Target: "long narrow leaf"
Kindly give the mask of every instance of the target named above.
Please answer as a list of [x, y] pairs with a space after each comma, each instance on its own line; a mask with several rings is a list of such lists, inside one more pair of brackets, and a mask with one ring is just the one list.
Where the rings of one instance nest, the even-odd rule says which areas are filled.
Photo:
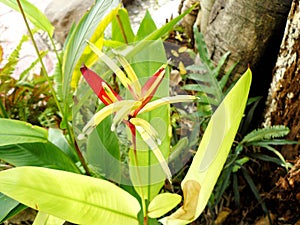
[[239, 126], [246, 104], [251, 81], [251, 71], [247, 70], [237, 83], [228, 94], [213, 115], [206, 129], [200, 145], [189, 170], [181, 185], [183, 190], [185, 200], [182, 207], [172, 215], [161, 220], [163, 224], [173, 225], [174, 224], [178, 225], [185, 224], [192, 222], [200, 215], [207, 203], [225, 162]]
[[265, 204], [261, 198], [258, 190], [257, 187], [256, 187], [254, 182], [247, 170], [243, 167], [240, 168], [242, 168], [242, 172], [244, 176], [245, 179], [250, 187], [251, 190], [258, 202], [260, 202], [261, 205], [264, 212], [267, 214], [268, 212], [267, 208]]
[[140, 41], [142, 40], [156, 30], [157, 30], [156, 25], [151, 16], [149, 12], [147, 10], [146, 13], [141, 23], [140, 24], [138, 31], [135, 38], [135, 41]]
[[2, 146], [0, 149], [0, 159], [1, 159], [13, 165], [18, 166], [38, 166], [50, 168], [63, 170], [78, 173], [80, 173], [80, 171], [73, 161], [61, 151], [61, 150], [51, 143], [47, 142], [48, 143], [26, 143], [14, 145]]
[[211, 72], [214, 68], [214, 66], [211, 61], [209, 56], [208, 55], [208, 51], [206, 47], [203, 34], [199, 32], [197, 27], [195, 25], [194, 30], [196, 43], [200, 58], [202, 61], [207, 67]]
[[[99, 24], [89, 41], [93, 44], [101, 50], [104, 42], [104, 32], [107, 27], [116, 16], [119, 10], [119, 6], [109, 12]], [[81, 75], [80, 71], [80, 67], [84, 64], [88, 67], [90, 67], [97, 61], [98, 57], [89, 47], [86, 47], [83, 52], [81, 56], [74, 69], [74, 71], [72, 77], [72, 81], [71, 86], [73, 87], [77, 87], [78, 82]]]
[[267, 127], [255, 130], [251, 132], [243, 138], [243, 139], [241, 143], [249, 143], [255, 141], [260, 141], [266, 139], [276, 138], [286, 136], [289, 132], [290, 131], [288, 127], [281, 125], [274, 125], [276, 126]]
[[117, 186], [107, 181], [67, 172], [44, 168], [34, 167], [20, 167], [0, 172], [0, 192], [5, 194], [30, 207], [73, 223], [80, 224], [98, 225], [99, 224], [138, 225], [137, 215], [140, 210], [139, 202], [132, 196]]

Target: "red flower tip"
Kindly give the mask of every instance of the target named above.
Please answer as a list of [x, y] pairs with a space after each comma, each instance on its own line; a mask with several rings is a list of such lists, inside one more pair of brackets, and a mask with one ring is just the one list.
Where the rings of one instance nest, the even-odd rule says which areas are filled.
[[80, 70], [86, 81], [101, 101], [106, 105], [108, 105], [118, 100], [120, 100], [122, 99], [106, 82], [99, 76], [93, 71], [89, 69], [83, 64], [80, 69]]

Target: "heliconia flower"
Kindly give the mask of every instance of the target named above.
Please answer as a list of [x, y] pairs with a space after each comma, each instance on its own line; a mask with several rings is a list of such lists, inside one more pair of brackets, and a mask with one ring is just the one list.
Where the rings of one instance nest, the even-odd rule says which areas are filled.
[[133, 69], [124, 57], [120, 55], [117, 55], [117, 59], [121, 64], [126, 74], [106, 55], [91, 43], [88, 43], [92, 49], [117, 76], [125, 88], [129, 90], [134, 100], [124, 100], [99, 76], [94, 72], [85, 66], [81, 66], [81, 71], [85, 79], [98, 97], [106, 106], [96, 113], [86, 125], [83, 129], [84, 134], [90, 134], [95, 127], [103, 120], [110, 115], [114, 113], [114, 116], [111, 127], [112, 132], [122, 121], [130, 128], [132, 136], [133, 150], [136, 151], [136, 131], [138, 131], [142, 139], [149, 147], [151, 149], [158, 160], [168, 180], [171, 182], [171, 173], [166, 160], [159, 149], [161, 142], [155, 129], [146, 120], [137, 117], [139, 114], [150, 111], [161, 106], [173, 103], [182, 102], [191, 102], [197, 99], [195, 96], [183, 95], [164, 97], [151, 102], [153, 97], [164, 77], [167, 64], [162, 65], [146, 82], [142, 87]]

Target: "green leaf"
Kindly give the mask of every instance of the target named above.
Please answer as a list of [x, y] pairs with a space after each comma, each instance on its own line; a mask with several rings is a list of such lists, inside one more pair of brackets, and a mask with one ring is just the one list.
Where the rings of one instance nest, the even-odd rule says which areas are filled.
[[215, 196], [214, 201], [214, 205], [218, 205], [225, 191], [228, 187], [230, 184], [230, 176], [231, 178], [233, 164], [231, 163], [230, 165], [222, 170], [221, 174], [218, 179], [218, 181], [214, 189]]
[[[130, 160], [130, 173], [132, 181], [137, 191], [142, 199], [151, 201], [159, 192], [164, 183], [165, 175], [156, 157], [139, 135], [137, 135], [137, 147], [138, 149], [137, 154], [138, 168], [136, 168], [134, 156], [132, 151], [129, 152]], [[147, 46], [146, 46], [133, 57], [128, 60], [133, 68], [138, 78], [142, 85], [167, 61], [163, 44], [161, 40], [149, 42]], [[165, 105], [151, 111], [140, 114], [140, 118], [149, 122], [157, 132], [162, 141], [159, 148], [166, 159], [170, 152], [170, 140], [168, 128], [170, 120], [169, 105]], [[169, 87], [168, 78], [168, 71], [166, 71], [165, 77], [156, 92], [153, 100], [168, 96], [169, 92], [167, 87]], [[156, 52], [152, 50], [156, 48]], [[132, 140], [130, 136], [128, 140]], [[139, 174], [141, 179], [138, 178]]]
[[[183, 87], [188, 90], [189, 87], [189, 89], [193, 88], [197, 91], [201, 91], [211, 95], [220, 103], [222, 100], [224, 96], [221, 88], [218, 81], [214, 76], [212, 73], [206, 73], [202, 74], [202, 73], [195, 74], [196, 71], [194, 70], [193, 73], [188, 75], [187, 77], [196, 81], [199, 81], [198, 84], [188, 84]], [[194, 69], [196, 69], [195, 65], [193, 68]], [[189, 69], [189, 67], [186, 68]], [[195, 87], [198, 86], [198, 88]]]
[[286, 136], [289, 132], [290, 131], [288, 127], [281, 125], [274, 125], [276, 126], [267, 127], [255, 130], [251, 132], [243, 138], [242, 142], [240, 143], [248, 143], [256, 141], [260, 141], [266, 139], [270, 139], [282, 137]]
[[223, 90], [228, 81], [231, 74], [234, 69], [238, 63], [237, 61], [236, 63], [234, 63], [222, 77], [220, 81], [219, 80], [219, 84], [222, 90]]
[[13, 145], [9, 145], [0, 147], [0, 159], [1, 159], [13, 165], [18, 166], [38, 166], [51, 168], [69, 171], [71, 172], [80, 173], [80, 171], [71, 159], [67, 156], [58, 148], [53, 144], [49, 142], [44, 143], [26, 143]]
[[261, 145], [261, 147], [263, 147], [272, 152], [282, 161], [282, 164], [285, 168], [287, 172], [288, 170], [289, 164], [286, 162], [283, 156], [279, 151], [272, 147], [268, 145]]
[[157, 218], [162, 216], [171, 210], [179, 204], [182, 198], [180, 195], [171, 193], [163, 193], [158, 195], [150, 202], [150, 203], [148, 207], [148, 216], [152, 218]]
[[299, 146], [300, 142], [284, 139], [270, 139], [272, 140], [267, 140], [255, 141], [251, 142], [251, 145], [257, 146], [272, 145], [283, 145], [294, 144], [298, 144]]
[[252, 76], [249, 68], [245, 73], [231, 90], [217, 109], [213, 115], [205, 131], [204, 135], [188, 172], [181, 185], [184, 195], [184, 202], [183, 206], [170, 216], [162, 219], [161, 222], [168, 225], [177, 224], [177, 225], [190, 223], [196, 219], [201, 214], [207, 203], [227, 158], [229, 152], [243, 115], [246, 104]]
[[[35, 6], [31, 3], [26, 0], [20, 0], [21, 4], [27, 18], [38, 28], [48, 33], [49, 36], [52, 37], [54, 29], [47, 17]], [[17, 1], [13, 0], [0, 0], [0, 2], [8, 6], [17, 11], [20, 11]]]
[[130, 21], [127, 10], [124, 8], [120, 8], [117, 17], [112, 22], [112, 41], [116, 41], [122, 43], [130, 43], [134, 41], [134, 34], [131, 26]]
[[249, 154], [248, 153], [249, 157], [256, 159], [261, 160], [268, 162], [271, 162], [277, 164], [277, 165], [285, 167], [285, 164], [287, 163], [283, 163], [282, 160], [281, 160], [277, 157], [273, 157], [265, 154], [257, 153], [252, 153], [254, 154]]
[[156, 25], [151, 16], [149, 12], [147, 10], [146, 13], [141, 23], [140, 24], [139, 28], [134, 41], [140, 41], [147, 37], [149, 35], [157, 30], [157, 29]]
[[1, 193], [0, 194], [0, 222], [1, 224], [5, 221], [13, 217], [28, 207], [11, 198]]
[[247, 158], [245, 155], [245, 157], [235, 160], [235, 164], [232, 169], [233, 174], [234, 173], [238, 171], [241, 167], [243, 165], [249, 161], [250, 160], [248, 156]]
[[19, 205], [19, 202], [1, 193], [0, 194], [0, 222], [3, 222], [4, 220], [13, 209]]
[[63, 220], [59, 218], [52, 216], [42, 212], [38, 212], [38, 213], [34, 221], [33, 225], [60, 225], [64, 224], [65, 220]]
[[39, 142], [46, 143], [48, 137], [46, 129], [36, 126], [34, 126], [28, 123], [16, 120], [0, 118], [0, 147], [3, 146], [14, 144], [27, 143], [32, 143]]
[[89, 135], [88, 139], [86, 156], [87, 162], [97, 169], [97, 171], [103, 173], [107, 179], [112, 180], [119, 183], [121, 177], [120, 158], [119, 141], [115, 133], [111, 132], [110, 129], [112, 120], [110, 116], [100, 123], [94, 131]]
[[217, 78], [220, 72], [220, 71], [227, 59], [230, 54], [230, 52], [226, 52], [220, 59], [217, 65], [213, 70], [212, 72], [213, 76]]
[[260, 194], [253, 180], [247, 170], [243, 167], [241, 167], [243, 175], [244, 175], [244, 177], [248, 184], [252, 192], [259, 203], [260, 203], [265, 214], [268, 214], [268, 212], [267, 208], [265, 204], [261, 198]]
[[137, 200], [132, 196], [117, 186], [107, 181], [68, 172], [38, 167], [19, 167], [0, 172], [0, 192], [5, 194], [30, 207], [73, 223], [94, 225], [103, 224], [114, 224], [123, 225], [134, 224], [138, 225], [137, 215], [140, 210], [140, 206]]
[[79, 155], [75, 154], [75, 151], [70, 145], [63, 133], [62, 130], [55, 128], [49, 128], [48, 132], [49, 138], [48, 136], [48, 140], [56, 146], [68, 156], [72, 159], [73, 162], [75, 162], [79, 161], [78, 156]]
[[27, 35], [23, 35], [20, 41], [16, 47], [13, 51], [9, 56], [7, 61], [8, 61], [0, 70], [0, 76], [7, 76], [11, 75], [14, 71], [16, 66], [19, 61], [19, 57], [22, 46], [24, 42], [28, 41], [28, 37]]
[[197, 27], [195, 25], [194, 27], [194, 31], [196, 43], [199, 54], [201, 60], [207, 68], [208, 69], [211, 71], [214, 69], [214, 66], [209, 56], [208, 55], [208, 51], [205, 43], [203, 34], [199, 32]]

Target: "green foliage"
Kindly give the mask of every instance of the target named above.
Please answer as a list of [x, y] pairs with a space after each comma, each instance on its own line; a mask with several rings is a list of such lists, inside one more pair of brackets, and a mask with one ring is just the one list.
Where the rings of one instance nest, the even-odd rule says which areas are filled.
[[255, 130], [246, 135], [241, 142], [242, 144], [245, 143], [250, 144], [254, 142], [260, 141], [268, 139], [268, 140], [276, 138], [278, 138], [286, 136], [289, 132], [290, 131], [288, 127], [281, 125], [274, 125], [276, 126], [267, 127]]
[[246, 104], [250, 87], [252, 75], [250, 70], [247, 70], [241, 78], [231, 90], [224, 99], [213, 115], [206, 129], [196, 154], [186, 176], [181, 184], [185, 197], [185, 201], [182, 208], [169, 217], [166, 217], [160, 220], [163, 224], [187, 224], [195, 220], [203, 211], [208, 201], [219, 176], [224, 165], [240, 123]]
[[57, 109], [55, 103], [51, 97], [52, 95], [48, 84], [42, 76], [34, 74], [23, 78], [23, 79], [17, 80], [12, 77], [4, 78], [0, 83], [0, 100], [2, 106], [0, 112], [0, 116], [6, 118], [18, 119], [23, 121], [27, 121], [33, 124], [40, 125], [44, 124], [47, 128], [56, 124], [56, 115]]
[[15, 215], [16, 215], [28, 207], [26, 206], [25, 206], [17, 201], [1, 193], [0, 194], [0, 200], [1, 204], [0, 213], [0, 223], [1, 223], [14, 216]]
[[[0, 70], [0, 117], [7, 118], [17, 119], [30, 122], [39, 125], [43, 124], [48, 127], [56, 123], [54, 114], [57, 110], [55, 104], [51, 98], [51, 92], [48, 84], [43, 77], [37, 74], [32, 74], [32, 70], [38, 62], [38, 60], [33, 61], [29, 67], [24, 69], [24, 70], [17, 79], [12, 76], [18, 62], [21, 49], [24, 42], [28, 41], [28, 36], [24, 35], [17, 46], [10, 55], [7, 60], [7, 62]], [[47, 52], [42, 52], [41, 57], [45, 56]], [[3, 59], [0, 56], [0, 63]], [[2, 51], [0, 45], [0, 52]]]
[[[234, 197], [236, 206], [240, 207], [240, 194], [238, 178], [239, 174], [243, 177], [256, 199], [260, 204], [265, 214], [268, 214], [268, 210], [264, 202], [261, 198], [259, 191], [250, 173], [249, 166], [248, 164], [253, 161], [258, 160], [277, 164], [288, 170], [291, 166], [284, 158], [279, 151], [275, 149], [272, 145], [296, 144], [296, 142], [280, 139], [289, 133], [289, 128], [282, 126], [272, 126], [254, 130], [245, 135], [232, 149], [227, 161], [225, 168], [222, 172], [215, 189], [215, 197], [212, 205], [216, 206], [221, 200], [223, 195], [228, 187], [232, 184]], [[260, 150], [255, 150], [258, 146]]]
[[[91, 174], [76, 143], [69, 123], [71, 116], [69, 108], [72, 103], [71, 99], [73, 91], [70, 85], [71, 79], [78, 64], [92, 58], [86, 51], [86, 39], [98, 41], [97, 46], [101, 46], [104, 29], [110, 22], [114, 14], [109, 14], [110, 18], [104, 16], [116, 5], [117, 1], [97, 1], [95, 5], [69, 33], [62, 52], [58, 52], [54, 45], [57, 61], [54, 77], [50, 78], [44, 68], [43, 73], [44, 77], [29, 74], [38, 61], [34, 61], [22, 74], [19, 81], [11, 79], [8, 87], [8, 82], [2, 85], [4, 96], [11, 91], [12, 96], [1, 101], [1, 114], [5, 117], [21, 119], [32, 123], [52, 127], [62, 120], [54, 121], [54, 115], [63, 118], [61, 127], [67, 131], [62, 132], [56, 129], [45, 130], [35, 126], [13, 120], [0, 120], [1, 126], [7, 128], [3, 134], [2, 144], [0, 148], [0, 158], [8, 164], [17, 168], [1, 172], [1, 181], [0, 188], [5, 194], [8, 189], [9, 195], [30, 206], [50, 213], [54, 210], [47, 200], [52, 193], [51, 202], [58, 203], [52, 199], [58, 197], [62, 202], [61, 194], [66, 198], [60, 206], [67, 207], [55, 212], [63, 212], [68, 221], [93, 224], [81, 215], [83, 209], [77, 205], [78, 213], [73, 214], [74, 204], [66, 204], [66, 199], [70, 200], [70, 195], [74, 198], [74, 193], [80, 194], [81, 198], [85, 200], [88, 193], [101, 193], [106, 187], [110, 192], [114, 189], [111, 183], [94, 178], [88, 178], [82, 175], [75, 176], [75, 173]], [[159, 29], [146, 29], [149, 23], [153, 23], [151, 16], [147, 14], [136, 36], [131, 29], [126, 29], [130, 26], [125, 10], [118, 8], [120, 20], [115, 25], [126, 27], [125, 35], [128, 41], [141, 40], [128, 55], [131, 61], [138, 60], [137, 53], [141, 56], [154, 57], [157, 61], [157, 56], [149, 51], [141, 54], [141, 50], [147, 45], [149, 40], [157, 40], [170, 31], [173, 27], [187, 12], [181, 15]], [[119, 202], [108, 211], [117, 215], [112, 217], [105, 214], [101, 217], [102, 210], [98, 212], [101, 207], [111, 207], [111, 195], [105, 195], [107, 200], [102, 203], [97, 200], [97, 205], [88, 202], [82, 207], [90, 208], [94, 205], [97, 221], [103, 222], [103, 219], [114, 219], [119, 224], [128, 224], [137, 223], [137, 215], [140, 205], [137, 203], [133, 214], [133, 203], [138, 201], [132, 196], [121, 210]], [[26, 1], [22, 1], [20, 11], [24, 11], [26, 17], [35, 25], [37, 29], [41, 29], [47, 33], [52, 43], [53, 28], [47, 19], [36, 7]], [[4, 201], [10, 201], [11, 207], [3, 209], [1, 220], [7, 219], [25, 207], [6, 196]], [[134, 68], [146, 77], [153, 73], [157, 69], [157, 65], [150, 63], [141, 67], [137, 66]], [[114, 193], [116, 200], [123, 199], [127, 194], [118, 187]], [[46, 221], [49, 216], [39, 213], [34, 224]], [[10, 189], [11, 186], [29, 188], [20, 198], [18, 189]], [[103, 136], [102, 140], [107, 147], [111, 146], [108, 142], [118, 144], [115, 140]], [[2, 0], [3, 3], [15, 9], [19, 9], [16, 2]], [[155, 113], [160, 116], [164, 113], [167, 121], [169, 112], [162, 107]], [[158, 187], [152, 187], [146, 190], [154, 193], [152, 199], [164, 183], [160, 183]], [[161, 210], [156, 208], [155, 201], [151, 206], [153, 215], [162, 214]], [[11, 61], [17, 58], [24, 38], [12, 56]], [[41, 105], [45, 107], [42, 113], [30, 113], [37, 112], [36, 108]], [[40, 196], [36, 203], [29, 200], [33, 196]], [[39, 53], [39, 59], [42, 64], [41, 59], [47, 52]], [[164, 149], [168, 150], [170, 143], [165, 141]], [[52, 169], [59, 169], [72, 172], [70, 174]], [[149, 113], [145, 116], [149, 119], [156, 115]], [[158, 224], [154, 220], [149, 218], [149, 224]], [[161, 42], [157, 42], [160, 47], [159, 53], [163, 53]], [[15, 64], [9, 64], [10, 73], [13, 69]], [[78, 191], [79, 187], [86, 187], [86, 191]], [[104, 26], [96, 26], [105, 19]], [[19, 108], [15, 110], [6, 107], [13, 106]], [[17, 112], [20, 116], [15, 116], [10, 111]], [[126, 210], [131, 210], [130, 216], [126, 215]], [[27, 115], [33, 115], [34, 123]], [[128, 189], [135, 196], [137, 196], [134, 190]], [[150, 164], [145, 156], [145, 165]], [[26, 180], [17, 178], [25, 175]], [[162, 94], [168, 89], [158, 91]], [[65, 196], [61, 193], [62, 189], [66, 192]], [[6, 68], [0, 72], [7, 73]], [[94, 223], [96, 218], [90, 216]], [[44, 185], [49, 181], [52, 185]], [[81, 205], [83, 200], [77, 199]], [[111, 149], [113, 155], [117, 152]], [[50, 180], [56, 179], [55, 184]], [[46, 169], [37, 167], [46, 167], [51, 169]], [[87, 148], [96, 148], [91, 145]], [[26, 100], [26, 106], [22, 103]], [[48, 189], [52, 186], [52, 192]], [[98, 176], [96, 172], [92, 174]], [[96, 190], [93, 186], [97, 186]], [[65, 213], [72, 209], [69, 213]]]
[[112, 21], [112, 40], [116, 41], [114, 42], [125, 43], [130, 43], [134, 42], [135, 36], [131, 26], [130, 21], [127, 10], [125, 8], [121, 8], [118, 13], [117, 17]]
[[41, 166], [75, 172], [78, 174], [79, 170], [75, 164], [62, 150], [57, 147], [47, 139], [48, 135], [47, 131], [44, 129], [24, 122], [7, 119], [0, 119], [0, 124], [3, 129], [0, 134], [1, 140], [0, 147], [0, 158], [5, 161], [12, 165], [19, 166], [29, 165], [34, 166]]
[[[66, 43], [65, 44], [64, 49], [65, 49], [62, 60], [62, 67], [61, 72], [62, 72], [60, 80], [62, 81], [62, 92], [60, 98], [64, 99], [63, 110], [64, 120], [62, 126], [64, 128], [66, 128], [69, 119], [71, 118], [69, 114], [70, 112], [70, 107], [72, 103], [72, 98], [71, 85], [70, 85], [75, 67], [83, 52], [86, 47], [86, 40], [89, 40], [92, 36], [99, 23], [109, 11], [116, 7], [119, 1], [115, 0], [113, 1], [97, 1], [93, 8], [84, 16], [74, 30], [70, 33]], [[84, 62], [86, 60], [80, 59]]]
[[[247, 170], [249, 162], [256, 160], [260, 160], [275, 163], [283, 167], [287, 170], [292, 166], [285, 160], [279, 151], [275, 149], [272, 145], [296, 144], [298, 143], [282, 139], [277, 139], [284, 137], [289, 133], [289, 129], [284, 126], [274, 126], [255, 130], [246, 134], [248, 130], [253, 118], [254, 111], [261, 97], [250, 98], [247, 105], [252, 105], [248, 113], [243, 120], [239, 129], [243, 138], [238, 141], [238, 145], [232, 146], [232, 151], [229, 155], [224, 169], [223, 169], [215, 188], [210, 203], [213, 206], [218, 205], [228, 187], [232, 184], [234, 197], [236, 205], [239, 206], [240, 192], [239, 190], [238, 175], [240, 171], [255, 197], [262, 207], [264, 212], [268, 213], [266, 206], [260, 197], [259, 192], [250, 174]], [[223, 77], [219, 80], [219, 74], [229, 54], [228, 52], [223, 56], [216, 67], [214, 65], [210, 59], [203, 39], [203, 35], [195, 28], [195, 38], [201, 63], [196, 65], [187, 66], [186, 84], [182, 87], [186, 90], [196, 94], [199, 98], [198, 109], [198, 114], [206, 118], [210, 118], [211, 110], [218, 106], [228, 91], [226, 90], [227, 82], [232, 71], [236, 64], [233, 65]], [[262, 148], [261, 152], [248, 152], [253, 146]], [[202, 126], [208, 121], [204, 119]], [[194, 83], [188, 83], [191, 79]]]
[[187, 76], [187, 78], [196, 82], [196, 84], [188, 84], [182, 87], [186, 90], [198, 92], [201, 100], [204, 104], [208, 104], [212, 105], [216, 107], [220, 104], [224, 97], [224, 88], [228, 80], [230, 74], [235, 65], [235, 63], [232, 67], [219, 81], [218, 78], [220, 71], [227, 59], [230, 53], [228, 52], [222, 56], [217, 66], [215, 67], [209, 57], [205, 43], [203, 39], [203, 35], [195, 28], [194, 30], [197, 47], [201, 63], [202, 64], [195, 64], [187, 67], [186, 69], [190, 71]]
[[[1, 68], [0, 69], [0, 77], [2, 78], [1, 80], [6, 77], [8, 77], [12, 74], [15, 69], [17, 62], [18, 64], [20, 52], [23, 44], [24, 42], [28, 41], [28, 36], [24, 35], [23, 34], [22, 38], [17, 46], [10, 55], [7, 60], [7, 63]], [[3, 60], [0, 60], [0, 64], [2, 61]]]
[[[140, 206], [137, 200], [132, 196], [117, 186], [107, 181], [99, 179], [68, 172], [44, 168], [34, 167], [20, 167], [0, 172], [0, 188], [1, 192], [29, 206], [30, 207], [74, 223], [81, 224], [134, 224], [138, 225], [137, 214], [140, 210]], [[31, 199], [34, 195], [34, 200]], [[83, 216], [87, 214], [90, 216]]]
[[[31, 123], [51, 127], [62, 121], [61, 129], [44, 129], [13, 120], [0, 119], [0, 125], [3, 130], [0, 134], [0, 159], [4, 160], [8, 166], [16, 168], [0, 172], [0, 191], [6, 195], [0, 196], [0, 205], [6, 204], [5, 208], [0, 207], [0, 220], [5, 220], [26, 207], [15, 200], [48, 214], [39, 213], [34, 224], [47, 224], [48, 219], [59, 225], [63, 221], [54, 217], [81, 224], [158, 224], [156, 219], [173, 209], [181, 199], [180, 195], [167, 193], [158, 194], [165, 182], [161, 181], [154, 184], [146, 183], [141, 184], [138, 179], [122, 177], [120, 163], [127, 160], [132, 175], [134, 154], [132, 150], [120, 145], [114, 133], [110, 132], [112, 121], [111, 117], [101, 123], [89, 137], [86, 145], [79, 149], [72, 127], [74, 122], [87, 123], [82, 114], [93, 112], [95, 105], [90, 105], [89, 92], [85, 86], [85, 93], [74, 98], [76, 102], [73, 111], [73, 123], [71, 122], [72, 114], [70, 108], [73, 103], [72, 98], [77, 87], [79, 65], [86, 62], [91, 66], [95, 64], [97, 57], [86, 44], [87, 39], [101, 50], [108, 51], [113, 47], [119, 47], [115, 53], [124, 54], [141, 80], [150, 77], [166, 58], [161, 40], [191, 9], [157, 29], [149, 13], [146, 14], [136, 34], [132, 31], [127, 11], [122, 8], [116, 8], [118, 1], [96, 1], [95, 5], [82, 19], [79, 23], [71, 28], [62, 52], [56, 52], [58, 60], [55, 73], [50, 80], [37, 75], [31, 77], [28, 73], [38, 61], [33, 62], [22, 74], [20, 80], [16, 81], [10, 78], [5, 82], [0, 84], [1, 96], [11, 92], [7, 99], [0, 101], [1, 117], [22, 119]], [[251, 73], [249, 69], [236, 85], [228, 93], [224, 99], [225, 87], [233, 67], [221, 78], [217, 77], [229, 54], [223, 56], [216, 67], [210, 60], [201, 34], [195, 30], [197, 47], [202, 64], [187, 67], [192, 72], [185, 77], [197, 84], [185, 85], [186, 90], [198, 93], [199, 101], [198, 106], [199, 113], [207, 118], [215, 111], [207, 128], [191, 167], [182, 184], [185, 197], [184, 210], [194, 218], [183, 218], [178, 224], [185, 224], [197, 218], [205, 207], [225, 161], [242, 117], [251, 80]], [[223, 185], [217, 184], [218, 195], [214, 195], [216, 205], [233, 178], [236, 202], [239, 198], [237, 173], [241, 171], [255, 196], [259, 201], [259, 194], [245, 166], [253, 155], [243, 155], [243, 151], [251, 145], [256, 145], [265, 147], [278, 157], [270, 158], [256, 154], [257, 158], [272, 161], [288, 167], [283, 158], [271, 145], [287, 143], [283, 140], [269, 140], [274, 137], [282, 137], [287, 132], [286, 128], [278, 127], [253, 132], [246, 136], [232, 152], [229, 156], [227, 164], [220, 178]], [[140, 116], [139, 118], [151, 122], [161, 137], [165, 137], [160, 146], [165, 157], [173, 150], [171, 161], [187, 146], [193, 145], [188, 139], [180, 139], [170, 150], [170, 106], [164, 106]], [[28, 2], [23, 1], [26, 15], [36, 27], [47, 32], [52, 41], [53, 28], [38, 10]], [[139, 164], [147, 168], [141, 177], [148, 181], [153, 177], [157, 178], [158, 174], [148, 168], [159, 162], [150, 150], [137, 154]], [[10, 64], [5, 71], [12, 71], [24, 38], [11, 57]], [[168, 97], [168, 83], [164, 82], [158, 90], [158, 97]], [[104, 40], [104, 30], [112, 22], [112, 37], [108, 40]], [[14, 8], [18, 7], [14, 1], [0, 0], [0, 1]], [[119, 177], [121, 180], [113, 180], [118, 186], [104, 179], [108, 177]], [[103, 77], [107, 78], [112, 72], [102, 68]], [[161, 129], [160, 121], [152, 121], [159, 117], [166, 125], [165, 129]], [[140, 135], [137, 136], [138, 141], [148, 148]], [[44, 106], [42, 113], [31, 113], [39, 111], [38, 105]], [[17, 110], [7, 108], [15, 103]], [[83, 112], [81, 108], [86, 104], [90, 106]], [[174, 222], [171, 217], [161, 220]], [[30, 113], [38, 122], [28, 118]], [[125, 44], [130, 44], [129, 49], [124, 48]], [[20, 116], [13, 116], [16, 110]], [[111, 158], [115, 159], [114, 163], [109, 163]], [[121, 184], [127, 178], [129, 183]], [[121, 85], [115, 81], [116, 88]], [[153, 45], [158, 51], [152, 50]], [[52, 99], [57, 98], [59, 103]], [[60, 117], [56, 122], [55, 117]], [[206, 112], [200, 112], [205, 108]]]

